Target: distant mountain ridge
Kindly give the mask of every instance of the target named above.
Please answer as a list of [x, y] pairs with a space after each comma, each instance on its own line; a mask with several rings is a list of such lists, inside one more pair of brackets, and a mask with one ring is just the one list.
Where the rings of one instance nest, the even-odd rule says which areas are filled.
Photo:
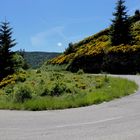
[[62, 53], [52, 52], [40, 52], [34, 51], [36, 52], [26, 52], [25, 51], [24, 56], [27, 62], [31, 67], [32, 68], [37, 68], [41, 66], [44, 62], [55, 57], [56, 57]]

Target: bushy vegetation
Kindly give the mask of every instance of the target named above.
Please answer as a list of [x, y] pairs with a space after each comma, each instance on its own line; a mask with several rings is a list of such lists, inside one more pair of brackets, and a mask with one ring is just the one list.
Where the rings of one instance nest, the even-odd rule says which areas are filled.
[[121, 46], [115, 46], [109, 49], [107, 55], [105, 55], [104, 60], [102, 66], [103, 71], [106, 71], [110, 73], [119, 74], [117, 73], [122, 74], [135, 74], [140, 72], [140, 63], [139, 59], [140, 53], [140, 47], [139, 45], [129, 46], [123, 46], [119, 45]]
[[15, 93], [11, 93], [14, 95], [12, 95], [13, 97], [13, 101], [18, 103], [22, 103], [27, 100], [32, 98], [32, 91], [30, 87], [31, 86], [26, 85], [22, 84], [24, 85], [21, 85], [17, 88], [14, 90], [12, 91]]
[[74, 74], [67, 72], [49, 71], [39, 70], [30, 70], [25, 73], [20, 73], [12, 75], [4, 79], [0, 84], [3, 85], [0, 90], [0, 109], [14, 109], [31, 110], [35, 110], [58, 109], [62, 109], [67, 108], [84, 106], [94, 104], [100, 103], [104, 101], [109, 101], [115, 98], [120, 98], [120, 97], [128, 95], [133, 92], [137, 89], [137, 85], [133, 82], [128, 81], [124, 79], [107, 77], [107, 75], [92, 75], [84, 74], [83, 70], [79, 70], [78, 74]]
[[25, 71], [21, 71], [12, 75], [8, 75], [7, 77], [3, 78], [3, 79], [0, 83], [0, 88], [2, 88], [8, 85], [9, 86], [10, 84], [10, 86], [16, 83], [17, 82], [24, 82], [26, 80], [27, 76], [27, 75]]

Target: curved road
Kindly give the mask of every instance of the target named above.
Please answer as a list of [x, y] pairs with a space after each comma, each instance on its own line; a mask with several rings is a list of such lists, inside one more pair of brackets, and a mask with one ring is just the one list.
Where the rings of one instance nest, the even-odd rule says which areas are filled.
[[[108, 103], [103, 103], [99, 105], [95, 105], [87, 107], [72, 109], [53, 111], [30, 112], [26, 111], [8, 111], [0, 110], [0, 140], [140, 140], [140, 89], [137, 93], [121, 99], [117, 99]], [[122, 76], [136, 81], [140, 87], [140, 76]]]

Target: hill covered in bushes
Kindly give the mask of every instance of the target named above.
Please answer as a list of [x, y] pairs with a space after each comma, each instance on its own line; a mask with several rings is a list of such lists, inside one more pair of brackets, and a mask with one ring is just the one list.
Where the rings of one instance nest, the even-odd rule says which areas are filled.
[[132, 40], [131, 44], [127, 45], [122, 44], [117, 46], [112, 46], [110, 42], [109, 31], [110, 33], [110, 28], [108, 28], [92, 36], [88, 37], [81, 41], [77, 43], [69, 45], [65, 52], [57, 57], [54, 58], [47, 62], [47, 64], [59, 65], [63, 65], [66, 64], [67, 66], [67, 70], [69, 70], [73, 72], [77, 72], [80, 68], [84, 70], [84, 72], [93, 73], [99, 73], [103, 71], [105, 72], [114, 73], [135, 73], [140, 72], [140, 16], [138, 19], [134, 16], [133, 16], [129, 18], [129, 19], [131, 23], [131, 33], [133, 37], [133, 42]]
[[48, 53], [50, 52], [24, 52], [24, 57], [28, 64], [33, 68], [37, 68], [41, 66], [44, 62], [57, 56], [61, 54], [60, 53], [56, 53], [52, 52]]

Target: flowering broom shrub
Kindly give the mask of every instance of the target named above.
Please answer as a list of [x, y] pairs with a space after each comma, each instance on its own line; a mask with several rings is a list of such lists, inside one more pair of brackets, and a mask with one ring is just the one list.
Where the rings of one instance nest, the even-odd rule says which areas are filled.
[[17, 82], [24, 82], [26, 80], [27, 76], [28, 75], [24, 72], [20, 72], [22, 73], [18, 73], [11, 75], [10, 75], [3, 79], [0, 83], [0, 88], [5, 87], [5, 86], [15, 84]]

